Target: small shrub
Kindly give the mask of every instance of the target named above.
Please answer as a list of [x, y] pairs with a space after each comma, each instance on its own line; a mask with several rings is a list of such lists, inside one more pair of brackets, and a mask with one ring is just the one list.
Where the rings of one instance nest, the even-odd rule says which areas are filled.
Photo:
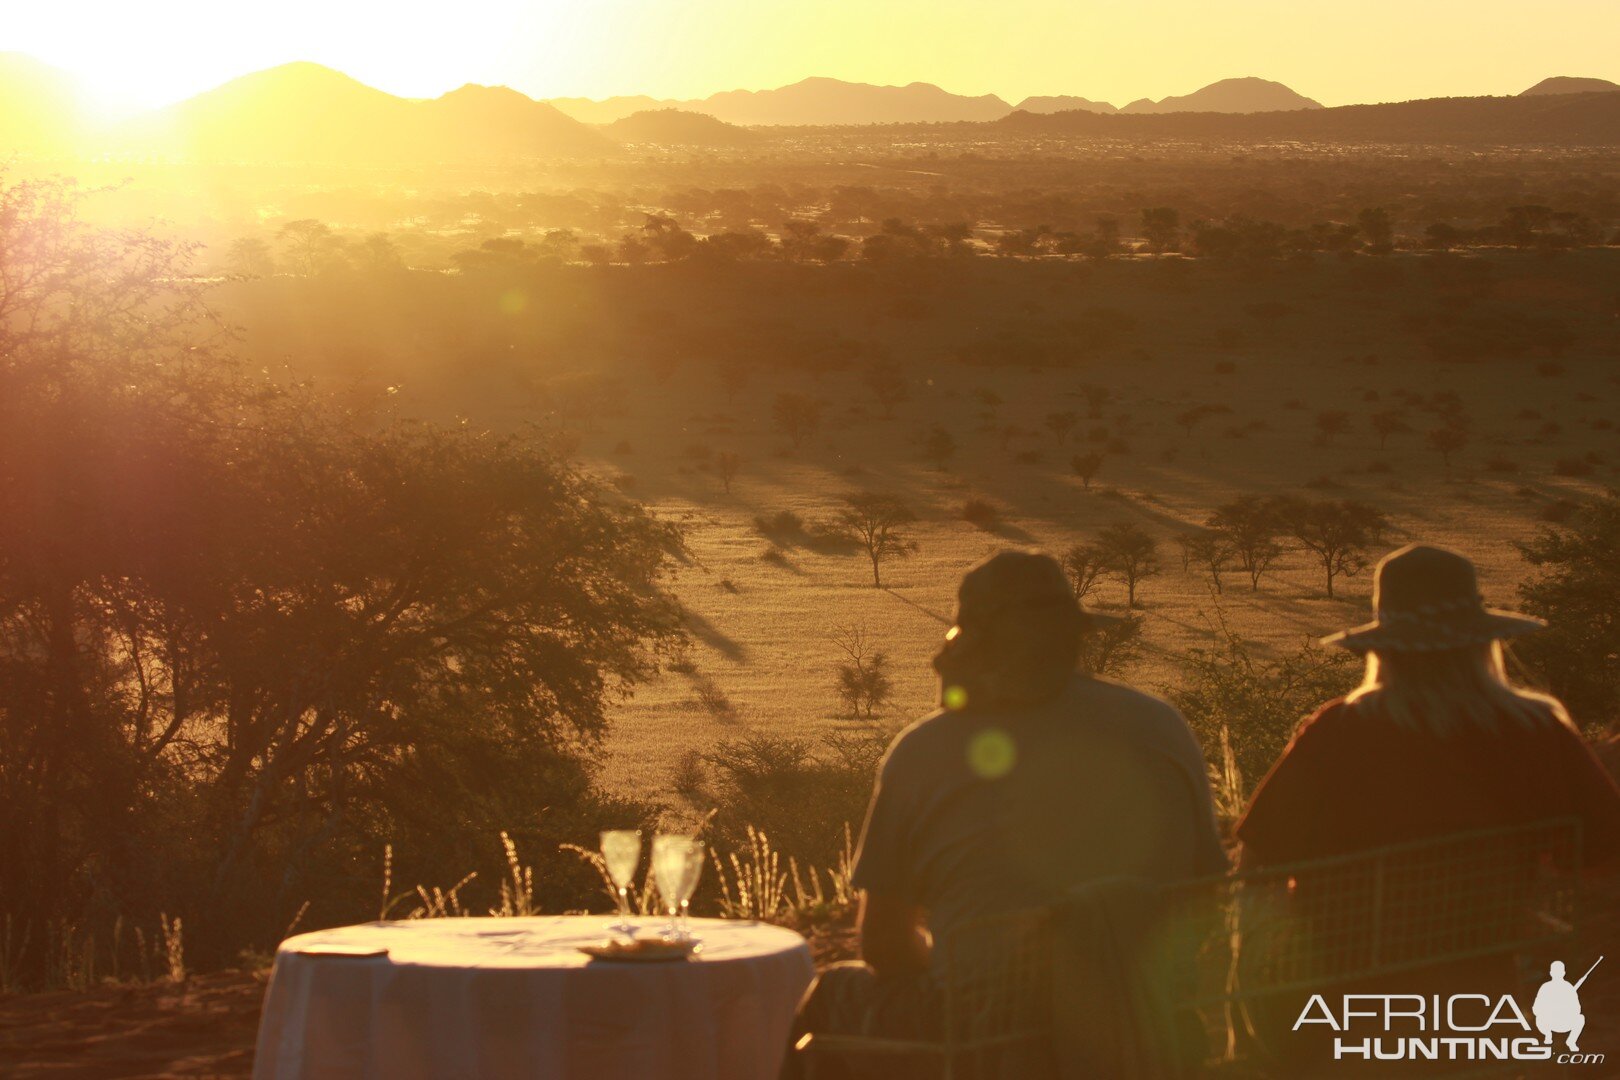
[[1570, 457], [1558, 458], [1554, 466], [1554, 472], [1557, 476], [1574, 478], [1589, 476], [1594, 470], [1593, 464], [1584, 458]]
[[806, 527], [803, 520], [796, 512], [784, 510], [770, 516], [756, 516], [753, 521], [753, 529], [757, 534], [772, 538], [792, 538], [804, 535]]
[[981, 499], [970, 499], [961, 508], [961, 519], [984, 531], [993, 531], [999, 523], [999, 511], [993, 504]]
[[1486, 471], [1498, 474], [1511, 474], [1519, 471], [1520, 467], [1518, 462], [1503, 455], [1495, 455], [1486, 460], [1484, 467]]
[[1543, 505], [1538, 512], [1538, 518], [1545, 522], [1556, 524], [1567, 522], [1577, 513], [1580, 507], [1575, 501], [1568, 499], [1558, 499]]

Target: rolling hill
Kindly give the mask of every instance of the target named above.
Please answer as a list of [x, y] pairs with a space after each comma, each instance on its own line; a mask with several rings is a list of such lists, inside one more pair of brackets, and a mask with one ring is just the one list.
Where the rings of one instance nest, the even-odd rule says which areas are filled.
[[1109, 102], [1100, 102], [1069, 95], [1033, 96], [1024, 99], [1014, 108], [1031, 113], [1046, 114], [1076, 110], [1110, 114], [1117, 112], [1117, 108]]
[[1118, 111], [1127, 114], [1157, 114], [1183, 112], [1207, 112], [1240, 114], [1324, 108], [1319, 102], [1299, 94], [1283, 84], [1253, 77], [1222, 79], [1187, 95], [1167, 97], [1156, 101], [1144, 98], [1128, 104]]
[[1520, 97], [1620, 91], [1620, 84], [1604, 79], [1561, 76], [1556, 76], [1545, 79], [1520, 93]]
[[1382, 104], [1246, 114], [1176, 113], [1153, 115], [1104, 115], [1079, 110], [1043, 116], [1021, 111], [999, 122], [999, 127], [1022, 133], [1090, 138], [1249, 141], [1286, 140], [1353, 143], [1494, 144], [1620, 146], [1620, 94], [1575, 94], [1555, 96], [1444, 98]]
[[614, 150], [612, 142], [587, 126], [511, 89], [469, 85], [430, 101], [406, 99], [374, 89], [336, 71], [311, 63], [292, 63], [252, 74], [125, 124], [114, 137], [119, 150], [184, 160], [323, 163], [495, 161], [539, 157], [597, 156]]
[[638, 112], [603, 126], [604, 131], [618, 142], [629, 144], [644, 144], [715, 149], [744, 147], [756, 144], [761, 139], [758, 134], [720, 120], [710, 115], [670, 108]]
[[552, 103], [569, 116], [595, 123], [612, 122], [637, 112], [671, 108], [710, 115], [734, 125], [775, 126], [842, 125], [996, 120], [1007, 115], [1012, 107], [995, 95], [971, 97], [954, 94], [928, 83], [915, 82], [905, 86], [882, 86], [815, 77], [776, 89], [724, 91], [695, 100], [656, 100], [641, 96], [609, 98], [602, 101], [574, 98], [552, 99]]

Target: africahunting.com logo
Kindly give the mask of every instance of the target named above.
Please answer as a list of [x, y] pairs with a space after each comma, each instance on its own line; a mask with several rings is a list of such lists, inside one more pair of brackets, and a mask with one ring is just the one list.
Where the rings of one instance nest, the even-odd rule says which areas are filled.
[[1297, 1032], [1321, 1024], [1334, 1032], [1334, 1060], [1391, 1061], [1546, 1061], [1569, 1064], [1600, 1064], [1605, 1055], [1581, 1050], [1578, 1041], [1586, 1025], [1578, 991], [1603, 959], [1601, 955], [1578, 981], [1568, 982], [1564, 962], [1554, 961], [1531, 1006], [1529, 1018], [1510, 994], [1494, 998], [1485, 994], [1428, 995], [1416, 994], [1344, 994], [1336, 1012], [1324, 994], [1312, 995], [1292, 1027]]

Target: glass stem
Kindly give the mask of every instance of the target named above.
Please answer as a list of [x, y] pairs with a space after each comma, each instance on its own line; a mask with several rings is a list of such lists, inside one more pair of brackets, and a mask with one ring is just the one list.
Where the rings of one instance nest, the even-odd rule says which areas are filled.
[[623, 886], [617, 887], [617, 897], [619, 914], [622, 921], [627, 922], [629, 915], [629, 909], [627, 897], [627, 888]]

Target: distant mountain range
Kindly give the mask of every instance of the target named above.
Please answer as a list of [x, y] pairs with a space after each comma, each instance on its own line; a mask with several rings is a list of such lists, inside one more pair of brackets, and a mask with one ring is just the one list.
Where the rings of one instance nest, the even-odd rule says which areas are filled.
[[601, 101], [578, 98], [549, 99], [564, 114], [589, 123], [608, 123], [639, 111], [671, 108], [710, 115], [732, 124], [751, 126], [837, 126], [861, 124], [976, 121], [996, 120], [1013, 112], [1012, 106], [995, 95], [972, 97], [952, 94], [932, 84], [916, 82], [903, 86], [881, 86], [815, 77], [776, 89], [726, 91], [695, 100], [656, 100], [641, 96], [607, 98]]
[[723, 92], [695, 102], [669, 103], [646, 97], [535, 100], [510, 88], [468, 85], [434, 99], [418, 100], [387, 94], [319, 64], [295, 63], [253, 73], [181, 102], [114, 125], [92, 123], [69, 76], [21, 54], [0, 54], [0, 158], [17, 151], [58, 155], [111, 153], [164, 160], [354, 163], [493, 163], [540, 158], [598, 158], [622, 153], [626, 146], [655, 145], [720, 150], [747, 148], [768, 138], [771, 126], [995, 122], [1005, 130], [1128, 138], [1277, 138], [1415, 141], [1578, 141], [1620, 145], [1620, 85], [1600, 79], [1550, 78], [1512, 98], [1460, 98], [1327, 108], [1279, 83], [1253, 78], [1225, 79], [1184, 96], [1133, 102], [1123, 108], [1072, 96], [1028, 97], [1015, 108], [994, 95], [967, 98], [924, 83], [884, 87], [815, 77], [776, 90]]
[[1048, 115], [1019, 112], [997, 122], [997, 126], [1015, 133], [1142, 141], [1175, 139], [1244, 142], [1400, 143], [1489, 145], [1530, 144], [1620, 146], [1620, 93], [1578, 93], [1574, 94], [1429, 99], [1395, 103], [1238, 114], [1193, 112], [1153, 115], [1100, 114], [1078, 110]]
[[588, 123], [607, 124], [637, 112], [669, 108], [710, 115], [732, 124], [748, 126], [838, 126], [878, 123], [967, 122], [998, 120], [1018, 110], [1046, 114], [1078, 109], [1105, 114], [1198, 111], [1243, 113], [1323, 107], [1279, 83], [1255, 78], [1224, 79], [1185, 96], [1138, 100], [1120, 109], [1110, 103], [1069, 96], [1027, 97], [1015, 107], [996, 95], [970, 97], [953, 94], [931, 84], [918, 82], [903, 86], [883, 86], [812, 77], [775, 90], [724, 92], [693, 100], [657, 100], [642, 95], [595, 100], [582, 98], [556, 98], [549, 101], [567, 115]]

